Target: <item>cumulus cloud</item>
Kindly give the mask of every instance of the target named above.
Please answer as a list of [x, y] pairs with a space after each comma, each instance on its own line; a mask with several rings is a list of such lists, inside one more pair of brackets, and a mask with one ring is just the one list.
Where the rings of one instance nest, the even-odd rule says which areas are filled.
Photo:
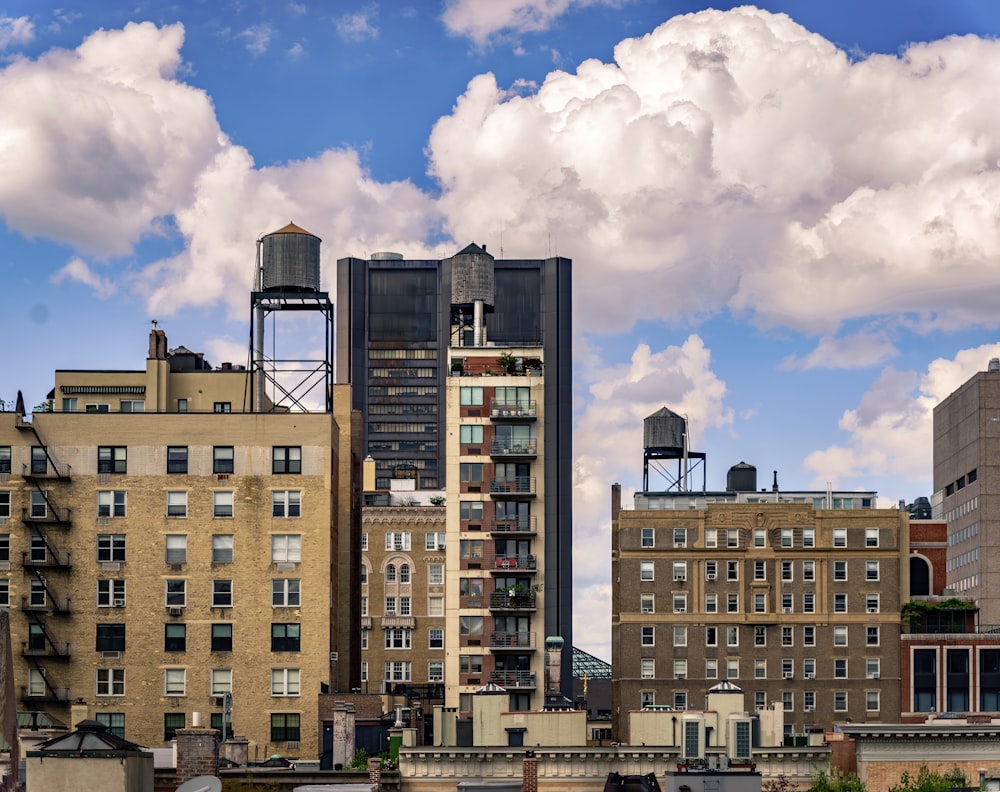
[[105, 299], [118, 291], [113, 281], [99, 275], [92, 270], [87, 263], [78, 257], [74, 257], [51, 277], [51, 282], [58, 285], [64, 281], [70, 281], [80, 283], [89, 287], [99, 299]]
[[449, 115], [437, 121], [429, 141], [430, 172], [440, 180], [447, 228], [459, 239], [485, 227], [503, 229], [505, 249], [523, 255], [558, 243], [574, 257], [578, 306], [593, 331], [620, 331], [640, 318], [695, 320], [726, 309], [765, 328], [785, 327], [812, 334], [835, 335], [844, 322], [906, 312], [935, 327], [996, 326], [1000, 273], [994, 265], [1000, 251], [996, 206], [1000, 203], [1000, 140], [992, 132], [1000, 122], [1000, 42], [968, 36], [912, 45], [899, 58], [877, 55], [859, 62], [787, 17], [746, 7], [675, 17], [645, 36], [620, 42], [613, 62], [584, 61], [573, 73], [553, 71], [535, 94], [511, 96], [489, 73], [473, 78]]
[[13, 45], [29, 43], [34, 37], [34, 24], [26, 17], [16, 17], [0, 16], [0, 52]]
[[374, 20], [377, 16], [377, 6], [368, 6], [358, 11], [342, 15], [336, 19], [335, 24], [338, 35], [344, 40], [354, 42], [360, 42], [377, 38], [380, 32]]
[[[693, 334], [678, 346], [670, 346], [657, 351], [642, 343], [636, 347], [627, 363], [611, 364], [600, 351], [584, 343], [573, 350], [580, 378], [592, 385], [574, 430], [574, 570], [575, 609], [574, 642], [587, 647], [599, 647], [598, 655], [610, 660], [610, 487], [612, 482], [641, 481], [643, 430], [643, 420], [664, 406], [688, 418], [693, 443], [697, 448], [697, 432], [707, 427], [725, 427], [733, 422], [732, 410], [725, 405], [726, 385], [711, 369], [711, 354], [699, 336]], [[628, 508], [630, 493], [626, 492], [623, 499]]]
[[782, 361], [780, 368], [787, 370], [805, 370], [815, 368], [844, 369], [873, 367], [898, 354], [896, 347], [884, 332], [876, 332], [864, 331], [840, 338], [828, 336], [821, 337], [813, 351], [801, 357], [791, 356]]
[[974, 374], [985, 369], [989, 359], [1000, 356], [1000, 342], [960, 351], [953, 359], [938, 358], [930, 362], [925, 372], [899, 371], [891, 367], [885, 368], [874, 384], [862, 397], [856, 407], [845, 411], [838, 425], [848, 436], [848, 442], [811, 453], [804, 462], [804, 467], [816, 474], [811, 486], [824, 487], [830, 481], [863, 487], [866, 478], [882, 475], [887, 471], [910, 481], [925, 481], [931, 468], [933, 441], [933, 408]]
[[556, 19], [573, 8], [596, 4], [601, 0], [495, 0], [485, 3], [480, 0], [447, 0], [442, 19], [446, 28], [452, 35], [468, 37], [478, 45], [485, 45], [490, 38], [500, 33], [520, 33], [539, 32], [548, 29]]

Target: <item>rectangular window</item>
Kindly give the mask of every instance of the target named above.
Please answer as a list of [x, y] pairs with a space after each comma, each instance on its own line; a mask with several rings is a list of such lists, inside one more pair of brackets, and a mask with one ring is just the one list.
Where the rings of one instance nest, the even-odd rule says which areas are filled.
[[98, 491], [97, 496], [97, 517], [111, 517], [120, 518], [126, 516], [126, 491]]
[[234, 446], [215, 446], [213, 449], [213, 473], [218, 474], [232, 474], [234, 471]]
[[706, 679], [714, 679], [718, 678], [718, 661], [715, 659], [706, 659], [705, 664], [705, 675]]
[[835, 593], [834, 598], [833, 609], [835, 613], [846, 613], [848, 609], [847, 606], [847, 593]]
[[48, 515], [48, 501], [45, 493], [34, 490], [30, 492], [29, 501], [29, 514], [31, 519], [45, 519]]
[[184, 696], [186, 693], [186, 670], [179, 668], [168, 668], [164, 670], [164, 694], [167, 696]]
[[757, 710], [763, 709], [767, 704], [767, 695], [766, 691], [755, 691], [754, 696], [754, 705]]
[[705, 528], [705, 548], [716, 548], [718, 544], [717, 537], [717, 529], [713, 528]]
[[410, 532], [387, 532], [385, 536], [385, 550], [407, 551], [411, 551], [411, 536]]
[[464, 483], [481, 483], [483, 480], [483, 463], [460, 463], [460, 481]]
[[231, 491], [216, 491], [212, 493], [213, 495], [213, 517], [218, 518], [232, 518], [234, 515], [234, 493]]
[[95, 720], [105, 726], [109, 733], [113, 734], [121, 739], [125, 739], [125, 713], [119, 712], [103, 712], [99, 713], [95, 713]]
[[880, 676], [880, 658], [866, 658], [866, 677], [870, 679], [878, 679]]
[[784, 593], [781, 595], [782, 611], [784, 613], [789, 613], [793, 612], [794, 595], [790, 593]]
[[847, 547], [847, 532], [846, 528], [833, 528], [833, 547]]
[[301, 516], [301, 491], [297, 490], [289, 490], [287, 491], [276, 491], [272, 492], [272, 516], [276, 518], [296, 518]]
[[655, 627], [646, 625], [640, 627], [640, 646], [655, 646]]
[[802, 532], [802, 546], [805, 548], [811, 548], [815, 546], [815, 528], [805, 528]]
[[186, 607], [186, 579], [165, 579], [165, 607]]
[[227, 414], [232, 412], [231, 402], [221, 401], [217, 401], [213, 403], [213, 412], [221, 414]]
[[97, 538], [97, 562], [124, 562], [126, 559], [126, 538], [124, 534], [99, 534]]
[[126, 646], [125, 627], [125, 623], [102, 623], [96, 625], [96, 651], [115, 651], [119, 652], [124, 651]]
[[185, 728], [186, 722], [186, 717], [185, 713], [172, 712], [164, 714], [164, 742], [170, 742], [176, 738], [176, 732], [181, 729]]
[[866, 629], [866, 646], [878, 646], [880, 643], [880, 630], [879, 626], [868, 626]]
[[444, 666], [443, 661], [437, 660], [428, 661], [428, 681], [433, 682], [442, 682], [444, 679]]
[[816, 666], [816, 662], [814, 658], [803, 659], [803, 674], [806, 679], [811, 679], [815, 678]]
[[177, 535], [169, 534], [165, 536], [165, 563], [174, 565], [185, 564], [187, 561], [187, 535]]
[[[460, 501], [460, 519], [462, 520], [479, 522], [483, 520], [483, 501]], [[436, 534], [432, 533], [427, 536], [432, 537]], [[433, 546], [426, 549], [436, 549]]]
[[834, 712], [846, 712], [848, 709], [848, 695], [847, 691], [834, 691]]
[[762, 581], [766, 579], [766, 563], [762, 560], [754, 560], [754, 580]]
[[866, 692], [866, 711], [872, 712], [876, 712], [880, 710], [880, 694], [878, 690], [870, 690]]
[[815, 613], [815, 594], [811, 593], [803, 593], [803, 613]]
[[758, 625], [754, 627], [754, 646], [766, 646], [766, 627], [764, 626]]
[[367, 552], [369, 548], [368, 547], [368, 532], [362, 532], [361, 537], [361, 552]]
[[673, 580], [676, 582], [681, 582], [686, 581], [687, 577], [686, 570], [687, 572], [687, 563], [684, 561], [674, 561], [672, 565], [673, 567]]
[[673, 544], [674, 548], [682, 548], [686, 547], [687, 541], [687, 531], [683, 528], [673, 528]]
[[866, 563], [866, 580], [871, 581], [875, 581], [879, 580], [879, 561], [875, 560], [868, 560]]
[[865, 593], [866, 611], [869, 613], [878, 613], [880, 610], [880, 597], [879, 593]]
[[848, 660], [845, 658], [834, 658], [834, 678], [848, 678]]
[[754, 547], [759, 548], [766, 547], [766, 530], [762, 528], [755, 528], [753, 532], [753, 539]]
[[802, 562], [802, 573], [803, 581], [815, 581], [815, 561], [811, 560], [806, 560]]
[[301, 603], [300, 592], [300, 579], [272, 579], [272, 607], [299, 607]]
[[271, 652], [296, 652], [300, 651], [300, 624], [296, 623], [272, 623], [271, 628]]
[[727, 581], [739, 581], [739, 562], [734, 560], [726, 561], [727, 573]]
[[30, 472], [34, 475], [43, 475], [47, 474], [48, 468], [48, 461], [46, 448], [43, 446], [32, 446], [30, 453]]
[[706, 626], [705, 631], [705, 646], [718, 646], [718, 628], [715, 626]]
[[446, 547], [446, 532], [429, 532], [425, 534], [425, 550], [444, 550]]
[[848, 633], [847, 626], [834, 626], [833, 631], [833, 642], [834, 646], [848, 646]]
[[164, 652], [182, 652], [186, 651], [186, 625], [182, 623], [165, 623], [164, 642]]
[[125, 669], [121, 668], [97, 669], [96, 696], [125, 696]]
[[758, 592], [754, 594], [754, 613], [763, 613], [767, 612], [766, 606], [767, 602], [766, 595]]
[[879, 547], [879, 529], [874, 527], [865, 528], [865, 543], [866, 547], [873, 548]]
[[782, 528], [780, 536], [781, 546], [783, 548], [791, 548], [793, 545], [793, 529], [789, 528]]
[[726, 628], [727, 636], [727, 646], [731, 647], [735, 647], [739, 645], [739, 634], [737, 626], [730, 626]]
[[441, 628], [430, 628], [428, 632], [428, 645], [430, 649], [444, 649], [444, 630]]
[[650, 581], [654, 580], [654, 562], [650, 561], [640, 561], [640, 580], [645, 581]]
[[11, 453], [11, 446], [0, 446], [0, 473], [11, 473], [11, 462], [12, 458]]
[[384, 630], [384, 649], [410, 649], [412, 646], [412, 630], [407, 628], [388, 628]]
[[10, 491], [0, 491], [0, 518], [9, 518], [11, 515], [11, 495]]
[[460, 426], [460, 444], [482, 444], [483, 440], [483, 424], [465, 424]]
[[717, 577], [717, 562], [713, 561], [705, 561], [705, 573], [707, 581], [715, 581]]
[[232, 669], [211, 669], [211, 695], [216, 696], [222, 696], [228, 693], [232, 693]]
[[816, 627], [811, 625], [803, 626], [803, 645], [808, 646], [816, 646]]
[[673, 596], [673, 613], [687, 613], [687, 598], [685, 593], [675, 593]]
[[460, 387], [460, 406], [483, 406], [483, 387]]
[[232, 563], [234, 558], [234, 535], [230, 534], [216, 534], [212, 536], [212, 563], [219, 564], [224, 564]]
[[705, 609], [706, 613], [715, 613], [718, 611], [717, 600], [717, 593], [706, 593], [705, 598]]
[[782, 691], [782, 698], [783, 710], [787, 712], [794, 710], [794, 695], [792, 691]]
[[676, 659], [673, 661], [674, 679], [682, 679], [686, 678], [687, 672], [687, 659]]
[[651, 679], [655, 678], [655, 660], [652, 658], [640, 658], [640, 674], [642, 679]]
[[172, 518], [183, 518], [187, 517], [187, 497], [188, 493], [185, 491], [169, 491], [166, 493], [167, 513], [167, 517]]
[[272, 474], [301, 474], [302, 466], [301, 446], [275, 446], [272, 450]]
[[735, 548], [739, 547], [739, 529], [726, 529], [727, 547], [730, 548]]
[[444, 582], [444, 565], [439, 563], [432, 563], [428, 565], [428, 585], [442, 585]]
[[272, 563], [301, 563], [301, 535], [297, 534], [281, 535], [283, 534], [276, 534], [271, 536], [272, 554]]
[[740, 613], [739, 598], [739, 594], [731, 593], [727, 595], [727, 613]]
[[[399, 682], [406, 682], [411, 681], [411, 662], [405, 661], [391, 661], [385, 663], [384, 668], [385, 678], [388, 681]], [[482, 656], [460, 656], [460, 673], [482, 673]], [[474, 665], [470, 670], [466, 664], [470, 659]]]
[[217, 623], [211, 625], [211, 642], [210, 647], [212, 652], [228, 652], [232, 651], [233, 643], [232, 639], [233, 633], [232, 623]]
[[123, 474], [127, 473], [127, 447], [123, 446], [98, 446], [98, 473], [105, 474]]
[[286, 668], [271, 669], [271, 696], [300, 696], [300, 669]]
[[767, 660], [762, 658], [758, 658], [754, 660], [754, 678], [759, 679], [766, 679], [767, 675]]
[[643, 548], [652, 548], [655, 546], [654, 541], [654, 528], [641, 528], [641, 537], [640, 546]]
[[673, 645], [680, 647], [687, 646], [688, 631], [686, 626], [674, 626], [673, 631]]
[[124, 607], [125, 603], [125, 594], [126, 588], [124, 579], [99, 579], [97, 582], [97, 603], [98, 607]]
[[793, 632], [793, 627], [789, 626], [781, 626], [781, 645], [785, 647], [789, 647], [794, 645]]
[[188, 398], [177, 398], [177, 413], [184, 413], [188, 412]]
[[847, 572], [847, 562], [843, 560], [833, 561], [833, 579], [836, 581], [845, 581], [848, 579]]
[[740, 679], [740, 667], [738, 658], [727, 658], [727, 679]]
[[188, 471], [188, 446], [168, 446], [166, 451], [167, 455], [167, 463], [166, 472], [169, 474], [186, 474]]
[[430, 596], [428, 599], [428, 616], [433, 617], [440, 617], [444, 616], [444, 598], [440, 596]]
[[213, 579], [212, 584], [212, 607], [221, 608], [233, 607], [233, 581], [230, 579]]

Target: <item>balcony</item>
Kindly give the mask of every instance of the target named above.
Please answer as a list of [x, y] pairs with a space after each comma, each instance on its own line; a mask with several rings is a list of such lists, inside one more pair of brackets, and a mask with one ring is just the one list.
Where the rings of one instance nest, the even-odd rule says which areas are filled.
[[71, 465], [65, 465], [63, 470], [59, 470], [57, 466], [50, 462], [46, 462], [44, 467], [40, 464], [36, 465], [32, 464], [23, 464], [22, 475], [23, 479], [28, 482], [41, 481], [65, 481], [70, 479], [71, 475]]
[[490, 596], [489, 607], [491, 611], [520, 611], [532, 612], [536, 610], [536, 593], [532, 591], [526, 592], [516, 592], [512, 593], [508, 590], [494, 591]]
[[69, 696], [70, 692], [69, 688], [51, 688], [47, 687], [41, 690], [33, 688], [21, 687], [21, 699], [28, 710], [37, 709], [37, 704], [67, 704], [70, 700]]
[[26, 551], [22, 553], [22, 565], [27, 568], [68, 569], [71, 567], [71, 554], [67, 551], [47, 552], [43, 555], [39, 553], [30, 551]]
[[498, 670], [491, 672], [489, 681], [502, 687], [508, 690], [515, 689], [532, 689], [536, 688], [536, 675], [529, 671], [511, 671]]
[[533, 459], [537, 457], [537, 442], [534, 440], [519, 440], [507, 438], [494, 438], [491, 443], [490, 454], [492, 458], [517, 459]]
[[487, 530], [492, 533], [513, 534], [533, 534], [537, 533], [537, 518], [532, 516], [507, 519], [495, 518], [492, 523], [487, 526]]
[[516, 476], [490, 480], [490, 494], [495, 499], [515, 499], [532, 498], [536, 496], [536, 479], [532, 476]]
[[490, 634], [489, 646], [491, 650], [513, 650], [522, 651], [529, 650], [533, 651], [536, 647], [535, 634], [531, 632], [522, 632], [514, 633], [496, 632]]
[[526, 554], [524, 555], [494, 555], [491, 567], [493, 571], [536, 571], [536, 557], [532, 554]]
[[55, 508], [51, 506], [45, 509], [31, 508], [22, 508], [22, 521], [27, 525], [44, 525], [62, 527], [69, 527], [72, 522], [72, 509], [68, 508]]
[[490, 406], [490, 417], [495, 420], [514, 421], [535, 420], [537, 416], [537, 402], [533, 400], [511, 402], [500, 400], [492, 400]]
[[47, 613], [55, 615], [67, 615], [71, 613], [71, 598], [67, 597], [59, 598], [48, 596], [42, 601], [32, 602], [28, 596], [21, 597], [21, 611], [28, 613]]
[[22, 642], [22, 656], [26, 658], [63, 659], [69, 660], [70, 656], [70, 642], [60, 642], [58, 643], [46, 641], [42, 642], [30, 641], [32, 642]]

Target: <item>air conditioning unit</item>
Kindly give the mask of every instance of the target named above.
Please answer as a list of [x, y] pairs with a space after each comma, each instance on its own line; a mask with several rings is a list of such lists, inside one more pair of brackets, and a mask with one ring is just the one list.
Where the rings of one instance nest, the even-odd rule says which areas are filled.
[[121, 567], [121, 562], [102, 562], [101, 567], [102, 571], [120, 571]]
[[675, 541], [673, 545], [674, 548], [683, 548], [687, 545], [686, 544], [685, 542], [679, 542]]
[[814, 711], [816, 708], [812, 705], [805, 705], [804, 707], [804, 711]]
[[654, 609], [651, 607], [643, 607], [642, 609], [642, 613], [653, 613]]
[[869, 607], [867, 610], [868, 614], [878, 613], [878, 608], [873, 607]]
[[170, 616], [175, 617], [180, 617], [183, 613], [183, 609], [179, 607], [171, 607], [167, 609]]
[[680, 673], [682, 674], [676, 674], [674, 679], [683, 680], [686, 678], [686, 674]]
[[878, 673], [873, 673], [871, 678], [877, 680], [880, 679], [880, 674]]
[[109, 525], [110, 521], [109, 517], [105, 516], [97, 517], [97, 525], [104, 526]]
[[814, 679], [815, 677], [815, 673], [813, 672], [807, 672], [804, 674], [804, 678], [809, 679]]
[[676, 613], [685, 613], [686, 611], [686, 606], [679, 606], [674, 609]]
[[794, 679], [794, 673], [792, 672], [785, 672], [781, 675], [783, 679], [790, 679], [788, 680]]
[[789, 607], [784, 607], [782, 608], [782, 612], [787, 614], [792, 612], [792, 607], [788, 606]]
[[121, 651], [102, 651], [102, 659], [119, 659], [121, 656]]
[[125, 598], [118, 598], [113, 600], [113, 607], [120, 608], [125, 607]]
[[713, 573], [709, 572], [711, 573], [706, 573], [706, 579], [710, 581], [714, 581], [718, 578], [716, 573]]
[[676, 582], [682, 582], [686, 581], [686, 576], [682, 575], [674, 575], [673, 579], [675, 583]]

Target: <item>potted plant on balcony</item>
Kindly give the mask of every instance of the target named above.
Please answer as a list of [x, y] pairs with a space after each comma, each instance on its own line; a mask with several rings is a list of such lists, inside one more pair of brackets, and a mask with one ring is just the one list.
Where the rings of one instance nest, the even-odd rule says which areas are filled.
[[517, 359], [510, 351], [504, 352], [497, 358], [497, 363], [503, 373], [509, 375], [516, 373], [517, 363], [518, 363]]
[[450, 368], [452, 376], [461, 376], [464, 372], [464, 360], [460, 358], [456, 358], [451, 361]]

